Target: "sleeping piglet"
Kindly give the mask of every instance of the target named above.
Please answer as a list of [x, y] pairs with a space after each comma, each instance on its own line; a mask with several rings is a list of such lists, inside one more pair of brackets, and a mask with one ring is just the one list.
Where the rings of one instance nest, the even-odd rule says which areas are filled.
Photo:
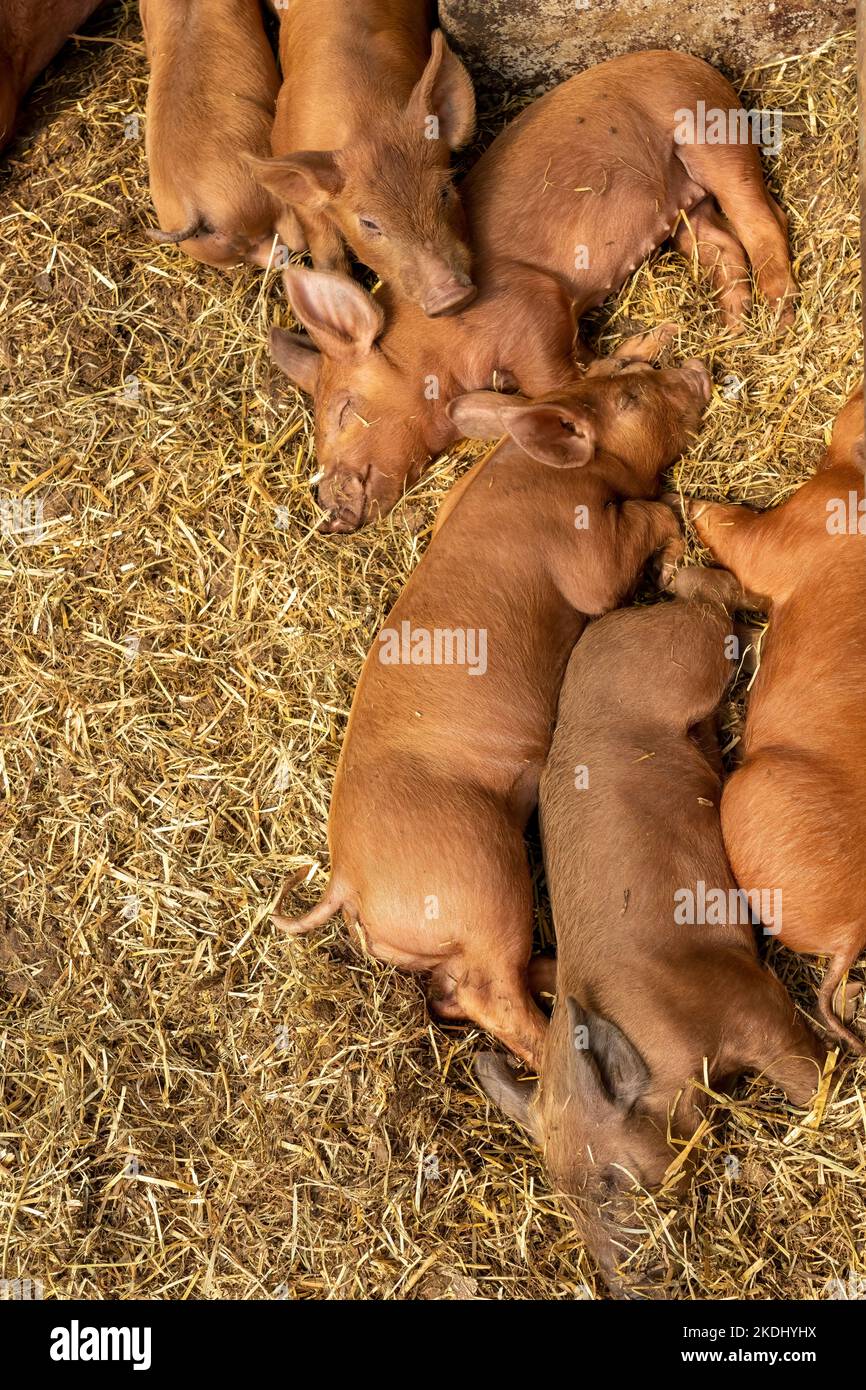
[[710, 390], [709, 376], [700, 362], [655, 372], [644, 359], [657, 345], [648, 334], [566, 392], [535, 400], [480, 391], [451, 402], [450, 410], [467, 436], [506, 439], [467, 474], [443, 506], [431, 541], [366, 660], [355, 696], [335, 781], [329, 817], [331, 881], [320, 903], [296, 922], [277, 914], [275, 924], [289, 932], [309, 931], [341, 911], [377, 958], [430, 976], [430, 1004], [440, 1017], [473, 1019], [533, 1067], [540, 1063], [547, 1020], [531, 997], [528, 975], [533, 929], [532, 891], [523, 837], [552, 733], [559, 685], [571, 650], [588, 617], [617, 606], [634, 587], [648, 558], [680, 535], [674, 513], [655, 495], [660, 473], [678, 456], [699, 424]]
[[519, 1083], [500, 1057], [482, 1053], [475, 1066], [485, 1091], [542, 1144], [550, 1180], [564, 1196], [611, 1289], [621, 1293], [636, 1286], [617, 1267], [637, 1250], [626, 1232], [629, 1188], [656, 1189], [699, 1124], [708, 1099], [699, 1083], [723, 1087], [747, 1070], [766, 1074], [797, 1105], [807, 1105], [820, 1078], [825, 1051], [797, 1013], [783, 985], [758, 961], [747, 904], [739, 898], [723, 847], [719, 816], [720, 776], [705, 754], [715, 743], [713, 717], [733, 673], [730, 611], [740, 592], [727, 571], [686, 569], [674, 581], [677, 599], [611, 614], [589, 628], [574, 649], [562, 686], [557, 727], [539, 792], [543, 850], [557, 938], [556, 1001], [537, 1088]]
[[201, 262], [223, 267], [245, 262], [267, 266], [278, 219], [278, 205], [254, 178], [247, 157], [267, 154], [278, 88], [275, 61], [264, 28], [258, 0], [140, 0], [141, 15], [151, 72], [146, 111], [146, 143], [151, 193], [162, 230], [148, 233], [153, 241], [180, 244], [183, 250]]

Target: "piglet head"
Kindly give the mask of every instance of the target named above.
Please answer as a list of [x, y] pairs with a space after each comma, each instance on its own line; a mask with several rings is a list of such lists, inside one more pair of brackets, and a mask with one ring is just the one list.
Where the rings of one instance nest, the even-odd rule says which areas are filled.
[[523, 397], [487, 391], [472, 392], [451, 402], [446, 413], [465, 437], [492, 439], [508, 434], [532, 458], [554, 468], [584, 467], [607, 453], [629, 466], [651, 490], [659, 473], [677, 458], [698, 428], [712, 389], [709, 375], [702, 363], [692, 358], [680, 368], [654, 370], [649, 359], [658, 350], [658, 335], [643, 335], [626, 343], [616, 356], [593, 365], [574, 387], [529, 401]]
[[433, 33], [431, 56], [405, 108], [384, 99], [349, 148], [333, 151], [302, 151], [253, 164], [259, 181], [287, 205], [331, 219], [361, 261], [431, 316], [452, 313], [467, 306], [477, 293], [470, 277], [471, 259], [462, 207], [451, 178], [449, 153], [465, 144], [474, 132], [475, 110], [474, 95], [469, 75], [438, 30]]
[[[533, 1089], [519, 1083], [500, 1058], [484, 1053], [476, 1062], [476, 1075], [490, 1098], [527, 1130], [542, 1148], [551, 1183], [563, 1197], [608, 1286], [619, 1296], [658, 1296], [673, 1271], [671, 1265], [654, 1249], [649, 1269], [639, 1256], [640, 1234], [636, 1228], [636, 1203], [643, 1192], [659, 1192], [677, 1155], [669, 1142], [666, 1098], [652, 1097], [651, 1076], [639, 1052], [616, 1024], [567, 997], [555, 1010], [545, 1050], [541, 1084]], [[685, 1180], [685, 1165], [678, 1170], [672, 1187], [676, 1193]]]
[[696, 358], [686, 360], [681, 366], [655, 370], [649, 361], [631, 354], [627, 343], [617, 354], [590, 367], [579, 392], [595, 423], [599, 451], [608, 453], [628, 464], [646, 483], [650, 483], [683, 453], [698, 430], [712, 391], [712, 381], [704, 364]]
[[385, 333], [385, 317], [380, 303], [347, 276], [290, 266], [284, 273], [284, 284], [295, 314], [310, 336], [272, 328], [269, 341], [272, 359], [294, 384], [314, 398], [317, 456], [321, 471], [318, 500], [328, 514], [321, 530], [344, 534], [390, 512], [407, 486], [415, 482], [428, 458], [444, 444], [443, 425], [449, 426], [424, 393], [424, 379], [409, 375], [379, 341]]

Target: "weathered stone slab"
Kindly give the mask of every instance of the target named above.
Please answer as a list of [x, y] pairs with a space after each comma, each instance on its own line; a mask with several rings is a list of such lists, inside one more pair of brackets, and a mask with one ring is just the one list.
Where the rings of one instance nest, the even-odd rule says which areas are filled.
[[439, 0], [440, 23], [482, 87], [526, 92], [550, 86], [584, 68], [624, 52], [655, 47], [683, 49], [701, 56], [734, 75], [751, 66], [813, 49], [830, 36], [854, 25], [856, 0], [666, 0]]

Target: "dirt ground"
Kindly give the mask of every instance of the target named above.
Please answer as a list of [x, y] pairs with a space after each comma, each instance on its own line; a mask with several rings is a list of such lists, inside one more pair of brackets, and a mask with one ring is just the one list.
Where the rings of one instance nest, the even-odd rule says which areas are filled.
[[[0, 1277], [41, 1279], [46, 1297], [564, 1299], [596, 1296], [595, 1274], [531, 1148], [489, 1109], [470, 1077], [478, 1032], [430, 1023], [420, 983], [365, 960], [339, 924], [293, 943], [277, 938], [267, 917], [283, 875], [299, 874], [298, 903], [313, 901], [325, 879], [328, 795], [355, 683], [370, 640], [425, 546], [439, 498], [473, 455], [465, 445], [440, 462], [391, 517], [356, 537], [321, 538], [309, 483], [315, 468], [307, 407], [270, 365], [263, 341], [269, 322], [290, 322], [277, 278], [246, 268], [227, 276], [150, 245], [143, 126], [147, 73], [135, 7], [125, 3], [66, 49], [30, 102], [19, 137], [0, 162], [0, 437], [3, 489], [43, 515], [41, 540], [0, 537], [0, 1098]], [[852, 37], [748, 77], [749, 98], [785, 112], [785, 145], [767, 172], [788, 213], [802, 298], [796, 330], [775, 343], [760, 311], [741, 341], [729, 340], [693, 267], [667, 253], [641, 268], [596, 321], [612, 343], [629, 327], [679, 319], [684, 353], [709, 360], [718, 386], [700, 440], [669, 481], [688, 492], [767, 504], [782, 498], [812, 470], [836, 412], [861, 374], [854, 50]], [[866, 1069], [842, 1058], [817, 1123], [804, 1126], [764, 1082], [717, 1101], [701, 1145], [685, 1247], [687, 1297], [825, 1298], [866, 1268]], [[811, 1007], [819, 969], [776, 948], [771, 957], [803, 1006]], [[541, 940], [551, 939], [536, 857]], [[658, 1237], [663, 1214], [644, 1210], [649, 1240]], [[487, 137], [502, 124], [502, 110], [486, 113]]]

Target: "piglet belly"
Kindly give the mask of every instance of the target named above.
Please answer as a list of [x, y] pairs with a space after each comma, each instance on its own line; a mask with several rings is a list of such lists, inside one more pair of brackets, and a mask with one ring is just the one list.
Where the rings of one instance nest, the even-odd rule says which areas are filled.
[[[619, 216], [595, 213], [588, 224], [579, 228], [580, 247], [573, 254], [572, 265], [560, 267], [569, 273], [579, 313], [595, 307], [621, 288], [631, 274], [672, 236], [683, 213], [688, 214], [704, 196], [703, 190], [689, 180], [678, 180], [675, 193], [662, 200], [642, 194], [620, 204]], [[582, 266], [580, 246], [586, 248], [583, 259], [588, 263]], [[563, 248], [563, 261], [569, 256], [569, 248]]]

